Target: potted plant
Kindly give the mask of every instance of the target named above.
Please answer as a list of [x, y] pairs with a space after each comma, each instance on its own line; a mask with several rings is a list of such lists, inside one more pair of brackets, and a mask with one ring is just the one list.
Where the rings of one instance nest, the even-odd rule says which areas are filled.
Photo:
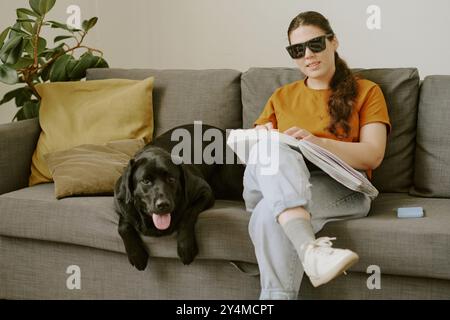
[[[78, 81], [85, 77], [87, 68], [104, 68], [109, 66], [103, 57], [103, 53], [99, 50], [83, 45], [83, 41], [88, 33], [97, 23], [98, 18], [96, 17], [83, 21], [81, 29], [71, 27], [66, 24], [46, 19], [46, 15], [53, 7], [57, 0], [29, 0], [30, 8], [20, 8], [16, 9], [17, 18], [16, 23], [0, 33], [0, 81], [10, 85], [24, 83], [22, 87], [7, 92], [0, 101], [0, 105], [15, 99], [15, 104], [19, 109], [12, 120], [20, 120], [38, 117], [39, 112], [40, 96], [34, 87], [39, 83], [61, 81]], [[48, 41], [41, 36], [42, 31], [44, 27], [56, 28], [65, 33], [57, 36], [53, 40], [54, 46], [50, 46]], [[75, 51], [84, 51], [77, 59], [74, 55]]]

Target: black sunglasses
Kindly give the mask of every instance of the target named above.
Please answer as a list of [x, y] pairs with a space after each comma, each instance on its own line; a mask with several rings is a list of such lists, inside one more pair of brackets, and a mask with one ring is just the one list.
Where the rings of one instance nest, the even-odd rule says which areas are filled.
[[293, 59], [298, 59], [303, 58], [305, 54], [306, 48], [307, 47], [313, 52], [317, 53], [323, 51], [326, 47], [326, 43], [325, 39], [334, 35], [333, 33], [329, 33], [312, 39], [306, 42], [302, 43], [294, 44], [287, 47], [286, 48], [289, 54], [292, 58]]

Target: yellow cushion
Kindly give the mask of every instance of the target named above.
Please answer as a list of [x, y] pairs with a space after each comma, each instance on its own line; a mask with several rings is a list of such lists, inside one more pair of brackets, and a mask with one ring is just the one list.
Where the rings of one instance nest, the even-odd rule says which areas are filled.
[[115, 183], [122, 174], [130, 159], [140, 150], [144, 147], [145, 143], [143, 139], [127, 139], [123, 140], [114, 141], [101, 145], [86, 144], [67, 150], [54, 152], [44, 155], [54, 181], [55, 187], [55, 197], [59, 199], [70, 196], [81, 195], [113, 195]]
[[51, 182], [52, 178], [43, 155], [52, 152], [66, 150], [84, 144], [101, 144], [116, 140], [143, 138], [146, 143], [151, 141], [153, 134], [153, 116], [152, 93], [154, 78], [152, 77], [141, 81], [137, 80], [114, 79], [86, 81], [45, 83], [35, 86], [41, 98], [39, 120], [42, 131], [32, 158], [31, 174], [29, 181], [30, 186], [41, 183]]

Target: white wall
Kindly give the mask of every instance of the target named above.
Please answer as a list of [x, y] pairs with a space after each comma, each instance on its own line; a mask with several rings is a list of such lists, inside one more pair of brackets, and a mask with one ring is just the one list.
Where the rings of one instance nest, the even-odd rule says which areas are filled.
[[[86, 43], [103, 51], [111, 67], [132, 68], [180, 68], [185, 69], [230, 68], [244, 71], [250, 67], [277, 66], [295, 66], [283, 48], [287, 45], [286, 30], [291, 19], [301, 11], [314, 10], [323, 13], [329, 20], [340, 41], [340, 54], [351, 67], [373, 68], [384, 67], [418, 67], [421, 78], [433, 74], [450, 74], [450, 47], [448, 22], [450, 10], [449, 0], [250, 0], [57, 0], [56, 6], [50, 13], [49, 18], [64, 22], [68, 16], [65, 9], [73, 3], [80, 6], [83, 19], [98, 15], [99, 22], [88, 37]], [[0, 30], [14, 23], [16, 7], [27, 6], [28, 0], [1, 0]], [[381, 10], [381, 30], [369, 30], [366, 25], [369, 14], [365, 12], [369, 5], [377, 5]], [[12, 104], [0, 106], [0, 123], [10, 121], [16, 110]], [[0, 96], [13, 88], [0, 83]]]

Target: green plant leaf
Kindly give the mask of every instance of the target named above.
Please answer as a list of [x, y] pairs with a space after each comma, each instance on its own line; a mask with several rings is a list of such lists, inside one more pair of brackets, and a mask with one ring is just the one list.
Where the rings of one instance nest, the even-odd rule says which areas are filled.
[[66, 65], [66, 72], [70, 79], [70, 77], [71, 73], [72, 75], [73, 70], [77, 64], [79, 62], [72, 56], [71, 55], [71, 59], [69, 59]]
[[20, 108], [18, 112], [17, 112], [12, 120], [13, 122], [16, 118], [19, 121], [25, 120], [26, 119], [25, 116], [23, 109], [24, 108]]
[[18, 17], [16, 21], [22, 26], [22, 28], [30, 33], [34, 32], [33, 31], [33, 27], [31, 23], [32, 23], [36, 22], [34, 20], [29, 18], [28, 15], [20, 11], [16, 10], [17, 16]]
[[39, 36], [38, 43], [38, 56], [45, 50], [47, 46], [47, 42], [44, 38], [40, 37]]
[[5, 65], [0, 65], [0, 81], [7, 84], [11, 85], [16, 83], [19, 81], [18, 76], [16, 70], [7, 65], [3, 64]]
[[19, 88], [8, 92], [3, 96], [2, 100], [0, 100], [0, 105], [1, 105], [10, 101], [15, 98], [15, 97], [17, 93], [15, 92], [23, 88]]
[[59, 45], [53, 48], [49, 49], [45, 49], [45, 50], [41, 52], [40, 57], [44, 57], [47, 60], [49, 60], [64, 53], [64, 43], [60, 43]]
[[8, 39], [10, 39], [18, 37], [29, 37], [30, 35], [30, 34], [20, 29], [22, 28], [21, 23], [17, 22], [11, 27], [10, 26], [10, 31]]
[[56, 28], [63, 29], [72, 33], [73, 33], [77, 31], [82, 31], [79, 29], [77, 29], [69, 27], [67, 24], [65, 24], [55, 21], [47, 21], [47, 23], [51, 25], [51, 28]]
[[[11, 33], [15, 32], [15, 34], [22, 36], [31, 36], [31, 34], [24, 31], [19, 28], [12, 27], [11, 30], [12, 32]], [[19, 25], [20, 27], [20, 22]]]
[[16, 63], [18, 60], [21, 54], [22, 45], [23, 39], [20, 37], [16, 37], [7, 41], [0, 51], [0, 58], [3, 63], [12, 65]]
[[91, 65], [90, 68], [108, 68], [109, 66], [106, 60], [101, 57], [96, 57], [97, 60], [95, 64]]
[[32, 93], [31, 89], [27, 86], [26, 87], [20, 88], [20, 90], [16, 96], [15, 98], [15, 102], [16, 106], [21, 106], [31, 99], [32, 95]]
[[42, 80], [42, 82], [45, 82], [49, 80], [50, 73], [52, 66], [52, 64], [47, 65], [40, 73], [40, 76]]
[[98, 17], [94, 17], [88, 20], [84, 20], [82, 23], [82, 27], [85, 32], [89, 31], [89, 30], [95, 26], [98, 20]]
[[34, 59], [28, 56], [24, 57], [20, 57], [16, 64], [12, 65], [11, 67], [17, 70], [20, 69], [26, 68], [32, 66], [34, 62]]
[[1, 105], [10, 101], [16, 97], [18, 91], [22, 89], [23, 88], [19, 88], [8, 92], [3, 96], [2, 100], [0, 100], [0, 105]]
[[52, 9], [55, 4], [56, 0], [29, 0], [30, 7], [34, 10], [33, 11], [41, 16], [45, 15], [48, 12]]
[[70, 79], [74, 81], [77, 80], [83, 79], [86, 75], [86, 70], [96, 63], [98, 59], [89, 52], [88, 52], [84, 54], [83, 54], [77, 62], [69, 74]]
[[40, 105], [39, 101], [33, 100], [32, 100], [25, 103], [22, 108], [24, 113], [25, 119], [30, 119], [35, 118], [39, 116], [39, 105]]
[[52, 28], [61, 28], [69, 31], [70, 27], [66, 24], [61, 23], [56, 21], [47, 21], [47, 23], [51, 25]]
[[19, 93], [19, 91], [23, 90], [23, 88], [19, 88], [8, 92], [3, 96], [2, 100], [0, 100], [0, 105], [1, 105], [10, 101], [16, 97]]
[[24, 105], [25, 102], [31, 100], [32, 92], [28, 86], [24, 87], [23, 87], [15, 89], [6, 93], [0, 102], [0, 105], [10, 101], [13, 99], [15, 99], [16, 106], [20, 106]]
[[[35, 20], [27, 18], [17, 18], [16, 21], [22, 24], [23, 27], [23, 22], [27, 22], [34, 23], [35, 21]], [[31, 30], [26, 30], [32, 32], [32, 27]]]
[[56, 42], [71, 38], [74, 38], [74, 36], [66, 35], [62, 35], [64, 36], [56, 36], [54, 39], [54, 43], [56, 43]]
[[64, 81], [68, 80], [68, 76], [66, 70], [66, 66], [68, 62], [71, 58], [71, 56], [67, 54], [63, 54], [65, 55], [60, 56], [52, 65], [49, 76], [49, 78], [51, 82]]
[[0, 35], [0, 49], [2, 48], [5, 40], [7, 36], [9, 31], [10, 31], [10, 27], [6, 28]]
[[41, 52], [40, 56], [46, 58], [44, 59], [49, 60], [57, 55], [59, 55], [63, 53], [64, 51], [64, 47], [63, 49], [64, 43], [62, 43], [56, 47], [51, 49], [47, 49], [42, 52]]
[[[34, 57], [34, 46], [33, 39], [28, 39], [30, 40], [26, 40], [24, 48], [24, 52], [25, 51], [32, 57]], [[38, 51], [37, 49], [38, 56], [42, 54], [46, 48], [47, 44], [46, 40], [44, 38], [40, 37], [39, 36], [38, 43]]]
[[36, 35], [38, 32], [39, 26], [40, 24], [42, 28], [43, 25], [40, 20], [39, 22], [34, 24], [33, 26], [32, 35]]
[[38, 18], [41, 16], [39, 15], [31, 10], [30, 10], [26, 8], [19, 8], [15, 11], [18, 12], [22, 13], [20, 14], [25, 14], [29, 16], [32, 16]]
[[39, 115], [40, 102], [36, 100], [30, 100], [21, 107], [14, 117], [13, 122], [16, 118], [19, 121], [38, 117]]
[[57, 50], [62, 50], [64, 45], [64, 43], [60, 43], [59, 45], [53, 48], [48, 48], [46, 49], [42, 52], [43, 54], [56, 51]]

